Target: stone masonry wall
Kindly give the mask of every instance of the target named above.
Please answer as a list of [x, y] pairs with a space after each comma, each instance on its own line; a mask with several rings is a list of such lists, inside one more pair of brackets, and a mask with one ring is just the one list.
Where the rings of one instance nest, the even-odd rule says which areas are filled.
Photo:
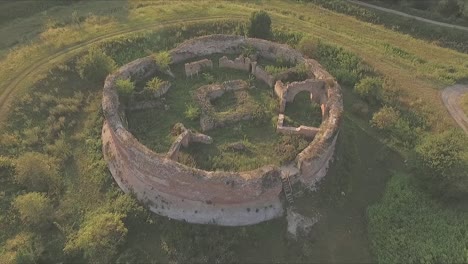
[[194, 75], [198, 75], [200, 71], [206, 68], [213, 68], [213, 64], [211, 60], [205, 59], [203, 59], [201, 60], [189, 63], [185, 63], [185, 73], [187, 77], [190, 77]]
[[252, 61], [248, 58], [241, 56], [240, 56], [233, 60], [229, 60], [226, 56], [224, 56], [219, 59], [219, 67], [222, 68], [227, 68], [245, 71], [250, 73], [251, 69], [251, 65]]
[[[254, 224], [281, 216], [284, 211], [281, 200], [282, 186], [280, 178], [281, 170], [274, 166], [265, 166], [256, 170], [244, 172], [221, 172], [206, 171], [188, 167], [164, 156], [153, 152], [139, 142], [124, 127], [120, 113], [121, 109], [114, 82], [119, 78], [140, 79], [149, 76], [160, 69], [149, 56], [129, 63], [107, 78], [104, 86], [102, 103], [105, 120], [102, 131], [103, 152], [110, 171], [118, 184], [124, 191], [134, 193], [140, 201], [145, 202], [153, 212], [165, 216], [194, 223], [214, 224], [234, 226]], [[240, 52], [243, 45], [255, 46], [261, 56], [272, 58], [279, 56], [292, 62], [306, 62], [318, 79], [334, 79], [324, 71], [316, 61], [304, 59], [301, 54], [285, 45], [278, 44], [263, 40], [243, 38], [239, 36], [213, 35], [190, 40], [171, 51], [172, 64], [216, 53], [234, 54]], [[333, 86], [327, 86], [327, 118], [322, 124], [319, 131], [309, 146], [297, 156], [296, 162], [300, 172], [298, 180], [305, 184], [309, 184], [326, 172], [329, 162], [332, 158], [342, 110], [341, 93], [337, 83], [333, 82]]]

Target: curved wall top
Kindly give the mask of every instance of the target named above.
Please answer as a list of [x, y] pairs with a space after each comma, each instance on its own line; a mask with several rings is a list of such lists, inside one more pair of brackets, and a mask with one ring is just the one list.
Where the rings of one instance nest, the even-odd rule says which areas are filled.
[[[169, 217], [195, 223], [209, 223], [223, 225], [244, 225], [257, 223], [280, 216], [284, 212], [280, 196], [282, 188], [280, 167], [266, 166], [253, 171], [237, 172], [207, 171], [188, 167], [154, 152], [143, 145], [126, 129], [122, 122], [122, 111], [115, 86], [116, 80], [121, 78], [139, 80], [159, 71], [158, 66], [149, 56], [129, 63], [107, 77], [104, 86], [102, 104], [105, 120], [102, 132], [104, 157], [114, 178], [124, 191], [135, 193], [139, 199], [147, 203], [152, 211]], [[338, 85], [327, 72], [323, 70], [316, 61], [304, 58], [301, 54], [288, 46], [257, 39], [244, 38], [239, 36], [211, 35], [190, 40], [170, 51], [173, 64], [216, 53], [232, 54], [240, 52], [243, 45], [254, 46], [261, 56], [273, 58], [280, 56], [293, 62], [304, 62], [310, 66], [315, 77], [319, 79], [331, 79], [327, 91], [329, 100], [327, 117], [324, 121], [317, 136], [306, 149], [297, 156], [296, 161], [301, 172], [299, 180], [305, 183], [312, 182], [315, 175], [310, 167], [321, 161], [328, 163], [330, 157], [324, 158], [320, 155], [320, 151], [333, 149], [342, 110], [341, 93]]]

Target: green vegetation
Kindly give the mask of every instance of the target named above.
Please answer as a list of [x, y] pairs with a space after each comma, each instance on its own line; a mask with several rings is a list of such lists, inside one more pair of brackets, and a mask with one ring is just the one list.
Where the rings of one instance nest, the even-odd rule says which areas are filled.
[[[433, 42], [438, 45], [467, 53], [468, 49], [468, 36], [459, 30], [433, 25], [429, 25], [423, 22], [412, 19], [394, 15], [379, 11], [364, 8], [344, 0], [304, 0], [310, 2], [328, 9], [344, 14], [356, 17], [361, 20], [376, 24], [380, 24], [388, 28], [405, 34], [409, 34], [418, 38]], [[404, 12], [409, 12], [415, 15], [426, 17], [441, 21], [452, 23], [467, 24], [466, 19], [461, 19], [454, 16], [447, 20], [446, 16], [436, 15], [437, 11], [430, 12], [407, 8], [407, 5], [395, 5], [393, 1], [369, 0], [370, 1], [379, 1], [378, 4], [387, 5], [391, 8], [397, 8]], [[416, 0], [412, 1], [401, 0], [400, 3], [404, 3], [413, 2], [411, 3], [429, 4], [437, 2], [450, 2], [445, 0], [423, 1]], [[463, 11], [466, 15], [466, 4]], [[455, 16], [456, 13], [451, 13]], [[449, 0], [452, 2], [456, 0]]]
[[263, 11], [256, 11], [251, 14], [250, 20], [250, 24], [248, 30], [248, 36], [250, 37], [266, 39], [270, 39], [272, 37], [271, 24], [271, 19], [267, 12]]
[[93, 81], [100, 82], [104, 80], [104, 78], [116, 68], [116, 65], [112, 58], [111, 58], [105, 54], [100, 50], [96, 49], [91, 49], [87, 55], [83, 56], [78, 60], [76, 65], [76, 69], [81, 78], [86, 79]]
[[393, 176], [389, 182], [381, 202], [368, 208], [369, 222], [369, 234], [373, 250], [379, 263], [463, 263], [468, 261], [466, 253], [466, 244], [468, 240], [468, 236], [466, 232], [468, 215], [466, 210], [441, 203], [415, 186], [410, 175], [400, 173]]
[[31, 191], [38, 191], [42, 192], [47, 191], [51, 192], [55, 191], [60, 184], [60, 180], [58, 176], [58, 168], [53, 158], [41, 153], [33, 152], [26, 152], [17, 159], [15, 163], [15, 170], [16, 172], [14, 176], [16, 182], [24, 186]]
[[151, 92], [155, 92], [159, 91], [162, 87], [164, 83], [164, 81], [157, 77], [155, 77], [153, 78], [147, 82], [144, 88], [144, 91]]
[[53, 208], [50, 200], [43, 194], [35, 192], [31, 192], [26, 194], [22, 195], [16, 197], [13, 203], [13, 208], [18, 211], [22, 223], [32, 228], [36, 228], [46, 226], [49, 224], [51, 219], [53, 215]]
[[457, 197], [468, 193], [468, 176], [466, 173], [468, 170], [468, 137], [461, 132], [448, 130], [440, 134], [431, 134], [426, 136], [416, 147], [418, 177], [420, 177], [422, 183], [436, 193], [438, 197]]
[[319, 105], [313, 102], [311, 102], [310, 93], [306, 92], [302, 92], [297, 94], [295, 98], [293, 103], [287, 103], [285, 111], [285, 126], [289, 126], [298, 127], [301, 125], [316, 127], [319, 127], [322, 121], [322, 114], [321, 109]]
[[120, 79], [116, 81], [116, 85], [117, 91], [120, 97], [127, 98], [131, 96], [135, 89], [135, 84], [129, 79]]
[[153, 58], [158, 66], [159, 66], [161, 70], [168, 70], [169, 68], [169, 64], [170, 64], [172, 59], [171, 58], [169, 52], [165, 51], [161, 51], [153, 55]]
[[366, 77], [362, 79], [355, 85], [354, 90], [358, 95], [366, 101], [371, 104], [376, 104], [379, 100], [380, 102], [380, 95], [382, 88], [383, 82], [380, 78], [374, 77]]
[[[262, 81], [252, 80], [251, 84], [256, 88], [232, 92], [228, 92], [212, 101], [213, 111], [212, 115], [221, 122], [226, 123], [224, 127], [211, 130], [205, 133], [213, 138], [213, 144], [192, 144], [186, 149], [182, 149], [181, 162], [199, 168], [211, 170], [231, 170], [238, 171], [254, 169], [267, 164], [280, 164], [294, 158], [297, 153], [306, 146], [307, 141], [296, 139], [287, 139], [275, 133], [276, 124], [271, 121], [276, 120], [278, 103], [271, 90]], [[177, 76], [171, 83], [171, 87], [164, 97], [164, 104], [154, 109], [128, 112], [127, 117], [130, 131], [144, 144], [157, 152], [166, 153], [174, 140], [172, 133], [173, 125], [179, 122], [183, 123], [186, 127], [195, 131], [201, 131], [199, 117], [201, 113], [200, 106], [191, 94], [197, 89], [204, 85], [238, 79], [249, 80], [249, 74], [240, 71], [220, 69], [216, 68], [192, 78], [185, 78], [183, 70], [183, 64], [171, 65], [171, 71]], [[306, 119], [317, 113], [317, 108], [310, 107], [310, 98], [307, 102], [293, 109], [294, 113], [299, 113]], [[253, 121], [229, 122], [230, 118], [238, 115], [252, 115]], [[232, 146], [238, 143], [243, 144], [242, 151]], [[217, 61], [221, 55], [216, 55], [209, 59]], [[278, 153], [271, 155], [271, 149], [277, 149]], [[313, 114], [303, 113], [303, 111], [314, 110]], [[286, 148], [281, 147], [286, 145], [291, 146]]]
[[466, 25], [468, 25], [468, 2], [464, 0], [428, 0], [424, 1], [412, 0], [396, 0], [392, 1], [372, 0], [367, 2], [375, 3], [399, 10], [403, 10], [408, 13], [444, 22]]
[[468, 94], [466, 94], [462, 96], [460, 100], [461, 101], [461, 105], [464, 110], [465, 114], [467, 114], [468, 116]]
[[200, 108], [196, 105], [192, 103], [193, 104], [188, 104], [186, 105], [186, 109], [184, 113], [186, 118], [193, 121], [197, 120], [200, 116], [200, 112], [201, 114]]
[[[467, 79], [468, 56], [436, 45], [466, 52], [467, 34], [361, 8], [342, 1], [314, 0], [312, 4], [273, 0], [241, 2], [197, 1], [162, 2], [134, 1], [124, 4], [120, 1], [80, 1], [65, 5], [60, 2], [2, 2], [0, 31], [0, 119], [5, 120], [0, 129], [0, 263], [111, 262], [120, 263], [183, 262], [253, 262], [257, 263], [288, 262], [466, 262], [466, 197], [445, 197], [433, 186], [462, 187], [464, 174], [450, 169], [461, 169], [466, 160], [465, 141], [458, 133], [446, 132], [452, 125], [439, 98], [439, 88]], [[111, 69], [137, 58], [167, 50], [187, 38], [213, 33], [247, 33], [249, 13], [265, 9], [274, 22], [271, 39], [301, 48], [308, 55], [319, 60], [340, 82], [343, 87], [346, 113], [336, 152], [336, 159], [318, 191], [295, 201], [305, 215], [322, 215], [311, 236], [294, 241], [287, 239], [285, 219], [280, 219], [254, 226], [233, 228], [192, 225], [159, 217], [138, 206], [132, 197], [122, 193], [112, 179], [102, 158], [100, 97], [102, 80]], [[270, 114], [260, 112], [254, 122], [241, 122], [234, 126], [213, 131], [219, 150], [205, 145], [186, 149], [182, 158], [200, 167], [251, 168], [271, 160], [272, 148], [278, 162], [289, 159], [306, 144], [300, 138], [280, 137], [274, 133]], [[159, 120], [145, 124], [130, 124], [139, 138], [158, 138], [160, 143], [142, 140], [149, 147], [167, 152], [173, 120], [182, 120], [186, 126], [197, 130], [198, 122], [189, 92], [204, 83], [248, 76], [213, 72], [208, 76], [174, 84], [166, 98], [170, 111], [160, 114], [149, 111], [131, 113], [128, 120]], [[353, 88], [369, 78], [376, 78], [382, 85], [377, 103], [369, 104], [354, 92]], [[270, 90], [257, 89], [249, 95], [270, 110]], [[391, 30], [317, 7], [317, 4], [374, 23], [383, 24]], [[247, 148], [239, 152], [232, 147], [239, 142]], [[359, 105], [360, 115], [353, 115], [353, 105]], [[144, 84], [135, 84], [137, 92], [143, 89]], [[32, 219], [39, 226], [23, 224]], [[407, 169], [403, 160], [412, 165], [413, 170]], [[6, 102], [14, 102], [7, 113]], [[398, 150], [399, 154], [392, 153], [388, 146]]]
[[117, 247], [123, 243], [128, 230], [122, 221], [125, 215], [113, 213], [103, 213], [94, 215], [84, 222], [83, 226], [79, 231], [75, 237], [68, 241], [64, 249], [67, 252], [72, 252], [77, 250], [81, 250], [84, 252], [84, 256], [93, 263], [109, 263], [115, 256], [118, 252]]

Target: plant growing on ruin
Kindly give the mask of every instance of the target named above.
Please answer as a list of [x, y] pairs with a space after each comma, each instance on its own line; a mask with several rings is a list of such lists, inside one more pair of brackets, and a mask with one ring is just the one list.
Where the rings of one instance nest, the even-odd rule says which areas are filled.
[[131, 96], [135, 89], [135, 84], [129, 79], [120, 79], [116, 81], [116, 86], [119, 96], [123, 97], [124, 98], [128, 98]]
[[172, 60], [170, 53], [167, 51], [161, 51], [163, 52], [156, 53], [152, 55], [152, 57], [161, 70], [166, 71], [164, 70], [169, 70], [169, 66]]
[[185, 117], [191, 120], [195, 120], [199, 118], [201, 111], [199, 107], [193, 104], [186, 104], [186, 109], [184, 113]]
[[211, 84], [215, 82], [215, 78], [212, 74], [208, 73], [203, 73], [202, 75], [204, 80], [208, 83]]
[[271, 24], [271, 19], [267, 12], [263, 11], [256, 11], [251, 14], [250, 21], [250, 25], [248, 31], [248, 36], [251, 37], [257, 38], [268, 39], [272, 37]]
[[158, 77], [154, 77], [149, 81], [147, 82], [145, 87], [144, 90], [151, 92], [155, 92], [161, 89], [163, 86], [165, 82], [159, 78]]
[[244, 57], [249, 57], [255, 55], [257, 52], [256, 48], [254, 46], [250, 45], [245, 45], [241, 46], [241, 55]]
[[265, 71], [269, 74], [275, 77], [281, 73], [287, 70], [287, 68], [285, 67], [271, 65], [267, 65], [266, 67], [265, 65]]

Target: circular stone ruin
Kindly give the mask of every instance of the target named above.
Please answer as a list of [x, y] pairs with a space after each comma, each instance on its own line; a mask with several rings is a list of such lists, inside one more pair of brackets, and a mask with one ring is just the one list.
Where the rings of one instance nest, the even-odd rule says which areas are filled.
[[[193, 223], [213, 224], [231, 226], [249, 225], [272, 219], [283, 215], [287, 204], [298, 190], [311, 187], [326, 174], [329, 164], [333, 156], [343, 109], [341, 90], [336, 80], [314, 60], [306, 58], [300, 53], [286, 45], [279, 44], [264, 40], [227, 35], [210, 35], [186, 41], [170, 52], [172, 65], [178, 63], [192, 61], [184, 65], [187, 78], [214, 65], [206, 57], [213, 54], [240, 54], [243, 48], [247, 46], [255, 48], [258, 56], [269, 59], [281, 58], [293, 63], [300, 63], [306, 66], [308, 78], [302, 82], [282, 83], [289, 72], [282, 73], [274, 77], [268, 74], [253, 58], [241, 57], [231, 60], [226, 57], [219, 58], [219, 67], [231, 68], [248, 72], [264, 82], [273, 89], [280, 103], [278, 111], [277, 133], [300, 135], [311, 139], [311, 143], [289, 164], [281, 167], [270, 165], [253, 170], [240, 172], [208, 171], [189, 167], [177, 162], [177, 155], [180, 147], [194, 142], [211, 143], [212, 139], [206, 135], [190, 131], [181, 124], [176, 125], [179, 135], [166, 155], [155, 153], [143, 145], [127, 130], [124, 106], [120, 104], [115, 81], [122, 79], [141, 80], [162, 71], [151, 57], [142, 58], [125, 65], [107, 77], [104, 87], [102, 105], [105, 119], [102, 131], [103, 149], [104, 157], [111, 173], [118, 184], [125, 192], [133, 192], [139, 200], [147, 205], [151, 211], [164, 216]], [[322, 124], [317, 128], [305, 126], [289, 127], [284, 125], [284, 111], [288, 104], [293, 102], [295, 95], [302, 91], [308, 91], [312, 101], [320, 105], [322, 113]], [[200, 100], [207, 104], [206, 109], [210, 108], [210, 100], [231, 89], [249, 89], [241, 79], [201, 88], [199, 92]], [[203, 133], [220, 124], [224, 120], [213, 120], [208, 113], [202, 112], [200, 123]], [[242, 119], [246, 115], [241, 112], [233, 118]]]

